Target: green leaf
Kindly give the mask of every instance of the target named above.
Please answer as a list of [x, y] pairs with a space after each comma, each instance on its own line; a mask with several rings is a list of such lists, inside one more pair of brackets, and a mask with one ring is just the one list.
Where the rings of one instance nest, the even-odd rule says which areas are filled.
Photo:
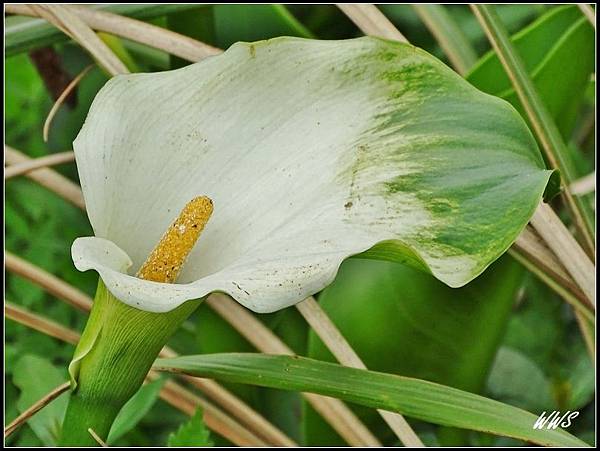
[[518, 351], [507, 347], [502, 347], [499, 351], [492, 367], [487, 384], [488, 388], [488, 393], [496, 399], [536, 412], [550, 411], [558, 408], [552, 396], [552, 386], [541, 369], [525, 355]]
[[117, 440], [136, 426], [148, 412], [152, 407], [158, 398], [161, 389], [165, 381], [163, 377], [141, 387], [138, 391], [123, 407], [115, 419], [106, 442], [110, 445], [114, 444]]
[[481, 431], [520, 439], [547, 446], [586, 446], [585, 443], [563, 430], [543, 430], [533, 429], [537, 416], [517, 408], [470, 393], [426, 381], [371, 371], [356, 369], [296, 356], [278, 356], [258, 354], [211, 354], [157, 360], [154, 367], [158, 370], [189, 374], [196, 376], [296, 391], [307, 391], [337, 398], [367, 406], [401, 413], [409, 417], [437, 424]]
[[568, 367], [568, 373], [569, 375], [566, 382], [568, 389], [568, 397], [565, 408], [572, 410], [579, 410], [594, 399], [595, 387], [595, 375], [594, 366], [588, 353], [581, 351], [575, 360], [574, 367]]
[[[595, 55], [594, 30], [575, 5], [553, 9], [510, 39], [517, 50], [541, 97], [564, 137], [569, 137], [577, 118], [578, 108], [581, 104], [584, 92], [594, 68]], [[465, 78], [483, 91], [506, 99], [526, 118], [527, 116], [495, 52], [489, 52], [478, 63]]]
[[[369, 369], [423, 379], [476, 393], [482, 391], [486, 376], [506, 327], [516, 293], [523, 279], [523, 268], [506, 255], [491, 266], [485, 273], [463, 288], [451, 289], [431, 276], [404, 265], [388, 262], [351, 259], [343, 263], [334, 282], [320, 294], [319, 303]], [[312, 445], [323, 440], [324, 428], [333, 433], [310, 408], [307, 412], [307, 438]], [[308, 356], [320, 360], [335, 361], [323, 343], [311, 331]], [[369, 409], [356, 410], [372, 431], [378, 425], [383, 433], [390, 431], [381, 422], [376, 413]], [[444, 445], [465, 444], [466, 440], [455, 432], [455, 443], [443, 442]], [[332, 439], [332, 444], [343, 444]]]
[[[13, 382], [21, 391], [17, 404], [18, 409], [21, 413], [58, 386], [65, 382], [66, 374], [58, 369], [47, 360], [33, 355], [24, 355], [18, 360], [13, 370]], [[60, 396], [30, 418], [27, 422], [38, 438], [42, 441], [45, 446], [56, 446], [67, 403], [67, 397]]]
[[189, 421], [180, 426], [176, 432], [169, 435], [168, 442], [168, 447], [210, 447], [214, 445], [210, 437], [210, 433], [203, 421], [202, 414], [202, 410], [199, 408], [191, 418]]
[[[204, 7], [195, 10], [169, 14], [167, 17], [167, 22], [169, 30], [182, 34], [191, 38], [208, 44], [213, 45], [215, 41], [215, 24], [213, 6]], [[170, 54], [171, 69], [182, 67], [187, 65], [191, 62]]]
[[214, 5], [214, 12], [216, 39], [216, 44], [222, 48], [227, 48], [236, 41], [254, 41], [281, 36], [293, 36], [309, 38], [313, 37], [311, 32], [302, 25], [288, 10], [285, 5]]

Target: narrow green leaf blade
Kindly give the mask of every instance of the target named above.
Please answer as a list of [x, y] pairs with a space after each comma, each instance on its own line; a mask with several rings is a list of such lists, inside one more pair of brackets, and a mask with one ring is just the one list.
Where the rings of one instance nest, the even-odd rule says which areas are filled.
[[257, 354], [237, 354], [233, 353], [189, 356], [167, 359], [159, 359], [155, 364], [155, 369], [223, 380], [289, 390], [306, 391], [334, 397], [366, 406], [398, 412], [410, 417], [437, 424], [481, 431], [515, 438], [547, 446], [588, 446], [564, 430], [540, 430], [532, 428], [538, 417], [526, 411], [470, 393], [426, 381], [370, 371], [351, 368], [296, 356], [280, 356]]
[[139, 422], [148, 412], [157, 400], [165, 379], [161, 378], [141, 387], [139, 391], [125, 404], [113, 423], [107, 441], [107, 443], [112, 445], [121, 437], [135, 427]]

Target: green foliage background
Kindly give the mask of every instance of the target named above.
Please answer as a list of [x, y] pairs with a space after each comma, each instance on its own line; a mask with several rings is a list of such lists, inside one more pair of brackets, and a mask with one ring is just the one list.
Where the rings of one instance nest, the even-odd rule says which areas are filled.
[[[581, 410], [569, 432], [594, 444], [594, 371], [571, 310], [562, 300], [507, 255], [464, 289], [451, 289], [424, 274], [398, 264], [352, 259], [344, 263], [334, 284], [319, 295], [320, 302], [370, 369], [422, 378], [474, 392], [536, 412], [552, 410]], [[572, 151], [572, 162], [581, 176], [594, 170], [594, 133], [580, 134], [594, 108], [595, 82], [589, 80], [594, 67], [594, 31], [576, 7], [548, 7], [540, 5], [505, 5], [497, 7], [506, 26], [518, 36], [516, 43]], [[157, 13], [137, 8], [137, 15], [164, 27], [223, 48], [239, 40], [250, 41], [282, 35], [337, 39], [361, 35], [354, 25], [335, 7], [328, 5], [275, 6], [221, 5], [165, 8]], [[6, 249], [94, 296], [97, 274], [76, 272], [69, 256], [73, 239], [93, 233], [85, 215], [77, 208], [28, 179], [21, 176], [6, 183], [5, 206]], [[25, 49], [18, 49], [5, 59], [5, 143], [33, 157], [69, 150], [96, 92], [109, 79], [96, 66], [78, 87], [75, 107], [62, 106], [52, 125], [48, 144], [42, 141], [42, 125], [54, 101]], [[40, 396], [67, 379], [66, 368], [74, 348], [7, 320], [5, 336], [5, 409], [8, 422]], [[343, 445], [336, 433], [295, 393], [229, 384], [230, 388], [298, 442], [313, 445]], [[144, 446], [172, 444], [175, 431], [190, 419], [157, 398], [160, 380], [142, 391], [110, 439], [111, 444]], [[249, 343], [207, 306], [202, 306], [173, 338], [171, 345], [182, 354], [255, 351]], [[26, 280], [7, 273], [6, 299], [78, 331], [83, 330], [85, 316]], [[261, 317], [296, 353], [320, 359], [334, 360], [294, 308]], [[8, 439], [8, 446], [54, 445], [66, 399], [61, 399]], [[443, 53], [410, 5], [387, 5], [380, 7], [411, 42], [444, 60]], [[427, 444], [520, 445], [514, 440], [416, 423], [412, 424]], [[493, 55], [483, 58], [466, 77], [476, 87], [520, 105], [500, 65]], [[122, 41], [138, 71], [158, 71], [188, 63], [128, 41]], [[76, 45], [57, 36], [50, 44], [60, 56], [61, 68], [73, 77], [93, 61]], [[467, 6], [446, 7], [481, 57], [490, 45]], [[387, 446], [398, 444], [389, 429], [373, 410], [355, 407], [356, 412]], [[77, 181], [75, 164], [57, 166], [57, 171]], [[219, 446], [228, 442], [214, 433], [211, 440]], [[9, 23], [23, 20], [9, 16]]]

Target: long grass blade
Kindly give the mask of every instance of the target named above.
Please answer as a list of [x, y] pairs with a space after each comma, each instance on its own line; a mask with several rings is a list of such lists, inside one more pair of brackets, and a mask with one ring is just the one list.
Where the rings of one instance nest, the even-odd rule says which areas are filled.
[[300, 357], [275, 355], [233, 353], [200, 355], [158, 360], [154, 366], [155, 370], [189, 374], [234, 382], [291, 390], [311, 391], [329, 396], [335, 396], [345, 400], [370, 407], [400, 412], [407, 416], [436, 424], [486, 432], [519, 439], [547, 446], [588, 446], [583, 442], [562, 429], [550, 430], [540, 430], [533, 427], [538, 417], [523, 410], [478, 395], [426, 381], [394, 375], [346, 367], [336, 364]]

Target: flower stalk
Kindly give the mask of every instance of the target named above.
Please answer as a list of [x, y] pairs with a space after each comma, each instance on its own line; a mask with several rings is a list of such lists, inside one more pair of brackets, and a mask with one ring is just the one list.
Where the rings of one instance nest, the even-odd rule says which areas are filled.
[[[169, 338], [181, 324], [201, 303], [196, 300], [188, 301], [168, 313], [156, 313], [139, 310], [121, 302], [108, 290], [100, 278], [91, 313], [69, 368], [73, 390], [64, 420], [60, 444], [64, 446], [94, 446], [99, 443], [88, 430], [93, 430], [101, 440], [106, 441], [113, 422], [123, 405], [132, 397], [142, 384], [152, 364]], [[175, 281], [187, 257], [197, 240], [212, 212], [212, 202], [207, 197], [198, 197], [187, 204], [177, 219], [172, 224], [138, 272], [138, 277], [157, 282], [170, 283]]]

